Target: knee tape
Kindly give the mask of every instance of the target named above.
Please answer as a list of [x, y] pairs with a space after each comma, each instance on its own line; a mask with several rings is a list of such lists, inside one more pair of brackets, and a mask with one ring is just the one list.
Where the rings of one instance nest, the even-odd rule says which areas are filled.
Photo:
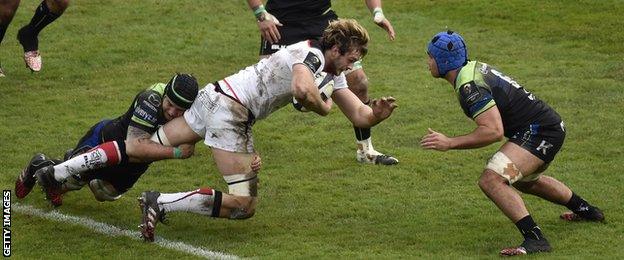
[[513, 162], [502, 152], [498, 151], [490, 158], [487, 164], [486, 168], [491, 170], [495, 172], [499, 175], [506, 179], [510, 185], [519, 180], [523, 178], [523, 175]]
[[158, 143], [165, 146], [171, 146], [171, 145], [164, 131], [164, 126], [160, 126], [156, 132], [151, 136], [150, 140], [154, 142]]
[[94, 179], [89, 182], [89, 186], [96, 199], [99, 201], [114, 201], [120, 198], [121, 196], [113, 186], [109, 183], [105, 181], [98, 179]]
[[228, 183], [229, 194], [237, 196], [246, 196], [257, 197], [257, 190], [258, 178], [255, 172], [245, 174], [239, 174], [223, 176], [224, 180]]

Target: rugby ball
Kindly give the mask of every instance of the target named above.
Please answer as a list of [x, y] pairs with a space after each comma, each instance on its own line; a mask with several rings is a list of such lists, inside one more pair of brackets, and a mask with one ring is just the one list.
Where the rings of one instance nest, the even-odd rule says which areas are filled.
[[[333, 80], [333, 76], [328, 76], [326, 72], [322, 72], [315, 76], [315, 84], [318, 88], [322, 100], [325, 101], [330, 98], [333, 92], [334, 81]], [[302, 112], [309, 112], [309, 110], [303, 107], [293, 96], [292, 103], [295, 109]]]

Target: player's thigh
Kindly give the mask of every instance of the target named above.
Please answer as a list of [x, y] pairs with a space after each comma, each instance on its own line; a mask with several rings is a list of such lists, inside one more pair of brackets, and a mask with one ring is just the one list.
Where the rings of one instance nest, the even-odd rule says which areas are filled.
[[20, 3], [20, 0], [0, 0], [0, 21], [5, 24], [12, 19]]
[[545, 163], [545, 162], [533, 154], [517, 144], [511, 142], [507, 142], [498, 150], [507, 156], [524, 176], [530, 175], [538, 171]]
[[166, 123], [163, 127], [164, 132], [171, 146], [177, 146], [181, 144], [190, 143], [195, 143], [202, 139], [202, 137], [192, 130], [183, 117], [178, 117]]
[[103, 180], [110, 184], [118, 193], [120, 195], [126, 192], [132, 187], [147, 170], [150, 164], [142, 163], [129, 163], [127, 164], [108, 167], [95, 171], [93, 175], [90, 179], [98, 179]]
[[351, 91], [363, 102], [368, 102], [369, 99], [368, 94], [368, 79], [363, 69], [354, 69], [355, 70], [351, 70], [346, 76], [348, 86]]
[[212, 147], [212, 152], [213, 158], [216, 164], [218, 169], [222, 175], [228, 175], [246, 173], [251, 172], [251, 163], [253, 160], [254, 153], [250, 153], [232, 152], [217, 148]]

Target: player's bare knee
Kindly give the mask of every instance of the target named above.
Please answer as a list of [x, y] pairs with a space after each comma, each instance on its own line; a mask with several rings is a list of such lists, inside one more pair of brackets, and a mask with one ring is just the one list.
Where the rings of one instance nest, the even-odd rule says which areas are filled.
[[66, 10], [69, 5], [70, 1], [68, 0], [46, 0], [46, 3], [49, 9], [55, 14], [60, 15]]
[[485, 169], [480, 178], [479, 177], [478, 186], [482, 189], [480, 190], [487, 191], [491, 189], [491, 188], [495, 186], [499, 183], [504, 183], [505, 181], [493, 171], [489, 169]]
[[98, 179], [94, 179], [89, 182], [89, 187], [94, 195], [95, 199], [101, 202], [108, 201], [114, 201], [120, 198], [121, 194], [108, 182]]

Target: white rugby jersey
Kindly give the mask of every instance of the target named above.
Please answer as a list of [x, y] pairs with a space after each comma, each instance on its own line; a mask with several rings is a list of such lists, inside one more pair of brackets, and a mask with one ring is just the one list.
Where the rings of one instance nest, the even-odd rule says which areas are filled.
[[[298, 64], [305, 64], [312, 72], [316, 76], [323, 70], [325, 63], [324, 56], [320, 49], [311, 46], [311, 41], [303, 41], [295, 44], [290, 45], [253, 65], [246, 68], [233, 75], [227, 77], [219, 83], [224, 92], [239, 100], [244, 106], [251, 110], [257, 120], [265, 118], [271, 113], [288, 104], [292, 101], [293, 95], [291, 86], [293, 65]], [[344, 73], [334, 78], [334, 90], [340, 89], [348, 87]]]

